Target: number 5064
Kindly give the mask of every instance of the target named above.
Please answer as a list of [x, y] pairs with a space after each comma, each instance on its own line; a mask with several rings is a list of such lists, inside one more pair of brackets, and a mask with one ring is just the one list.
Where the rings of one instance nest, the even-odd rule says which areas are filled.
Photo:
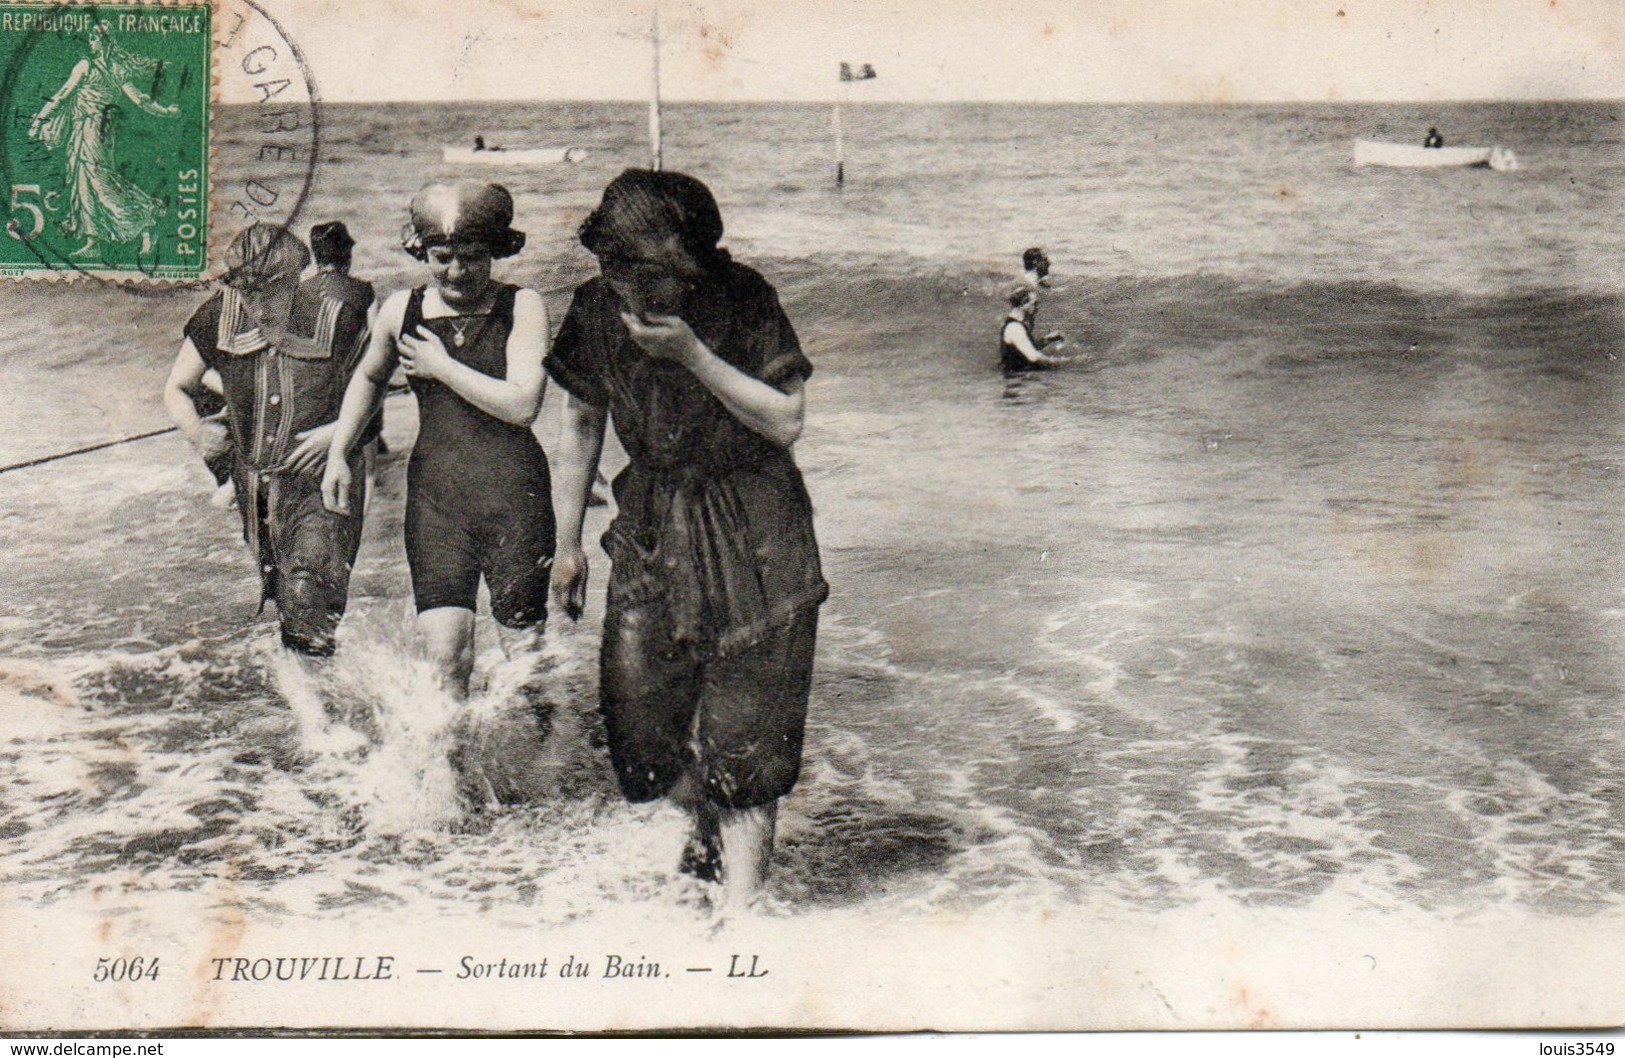
[[127, 958], [116, 958], [100, 957], [93, 974], [93, 981], [117, 981], [157, 980], [159, 976], [159, 959], [155, 957], [149, 959], [141, 957]]

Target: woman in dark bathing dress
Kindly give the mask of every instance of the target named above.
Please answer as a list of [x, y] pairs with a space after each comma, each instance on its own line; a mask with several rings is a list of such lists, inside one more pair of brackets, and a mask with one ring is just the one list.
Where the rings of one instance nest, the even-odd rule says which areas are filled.
[[798, 778], [819, 604], [826, 598], [808, 496], [790, 450], [803, 425], [803, 383], [812, 370], [770, 284], [717, 247], [723, 225], [714, 198], [701, 182], [679, 173], [628, 170], [610, 184], [579, 236], [598, 259], [602, 275], [579, 287], [545, 366], [568, 394], [557, 457], [560, 540], [553, 581], [571, 616], [579, 615], [585, 599], [587, 560], [581, 541], [582, 520], [609, 415], [631, 461], [613, 484], [619, 512], [603, 541], [612, 563], [602, 646], [600, 701], [621, 791], [634, 803], [669, 796], [691, 814], [695, 828], [681, 867], [705, 879], [722, 878], [729, 903], [752, 901], [766, 878], [778, 803]]

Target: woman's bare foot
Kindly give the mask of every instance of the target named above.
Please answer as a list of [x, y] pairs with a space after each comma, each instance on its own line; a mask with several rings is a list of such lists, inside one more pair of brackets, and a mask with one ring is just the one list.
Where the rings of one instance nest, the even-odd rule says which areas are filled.
[[697, 820], [686, 842], [680, 857], [677, 870], [681, 874], [688, 875], [699, 881], [713, 883], [721, 881], [723, 863], [721, 839], [714, 817], [706, 825]]

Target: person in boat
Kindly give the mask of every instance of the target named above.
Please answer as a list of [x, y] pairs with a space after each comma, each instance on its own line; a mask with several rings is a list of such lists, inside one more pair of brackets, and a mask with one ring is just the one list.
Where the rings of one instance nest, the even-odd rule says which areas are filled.
[[804, 426], [804, 383], [812, 370], [771, 283], [720, 248], [724, 221], [707, 185], [682, 173], [628, 169], [611, 182], [578, 237], [598, 259], [600, 274], [577, 289], [546, 366], [567, 393], [558, 451], [560, 539], [553, 586], [572, 618], [583, 612], [588, 574], [581, 525], [609, 417], [630, 459], [613, 484], [619, 514], [602, 539], [611, 565], [600, 659], [600, 705], [619, 788], [631, 803], [667, 797], [689, 814], [693, 829], [677, 870], [721, 885], [724, 904], [746, 907], [759, 896], [769, 871], [779, 803], [798, 779], [819, 608], [826, 597], [809, 498], [790, 449]]
[[477, 152], [487, 150], [486, 142], [483, 135], [476, 135], [474, 142], [473, 150]]
[[[348, 387], [333, 444], [338, 451], [349, 453], [360, 439], [397, 364], [402, 367], [419, 402], [420, 427], [408, 466], [405, 543], [419, 626], [427, 654], [453, 695], [467, 696], [474, 660], [476, 599], [482, 577], [490, 593], [491, 611], [509, 656], [536, 656], [545, 624], [555, 532], [548, 461], [531, 428], [542, 403], [549, 322], [540, 293], [493, 279], [492, 261], [516, 255], [526, 238], [512, 227], [513, 199], [502, 185], [461, 181], [426, 185], [413, 199], [402, 248], [429, 266], [432, 283], [393, 294], [382, 306], [365, 354]], [[346, 461], [330, 460], [322, 485], [323, 500], [337, 513], [354, 510], [352, 470]]]
[[1038, 294], [1029, 287], [1022, 286], [1015, 289], [1009, 297], [1010, 309], [1001, 328], [1000, 351], [1001, 368], [1006, 376], [1052, 367], [1069, 359], [1049, 355], [1049, 350], [1064, 347], [1064, 340], [1059, 334], [1053, 334], [1035, 342], [1032, 332], [1032, 323], [1038, 302]]
[[1436, 127], [1430, 127], [1425, 138], [1424, 145], [1425, 148], [1440, 148], [1444, 146], [1444, 140]]
[[[360, 497], [356, 495], [342, 514], [325, 509], [320, 488], [324, 468], [347, 463], [330, 451], [344, 389], [363, 349], [367, 323], [364, 310], [299, 282], [311, 254], [299, 239], [282, 227], [256, 223], [237, 235], [226, 250], [224, 287], [191, 316], [164, 390], [165, 405], [184, 436], [208, 459], [228, 453], [245, 539], [260, 564], [262, 602], [275, 601], [283, 646], [298, 654], [320, 657], [334, 653], [336, 628], [345, 609], [349, 577], [361, 537]], [[198, 397], [206, 392], [205, 373], [218, 374], [226, 410], [225, 423], [205, 420], [198, 413]]]

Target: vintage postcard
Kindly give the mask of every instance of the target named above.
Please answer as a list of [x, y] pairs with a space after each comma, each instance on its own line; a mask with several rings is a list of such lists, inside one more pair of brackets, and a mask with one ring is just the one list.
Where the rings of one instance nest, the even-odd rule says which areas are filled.
[[1625, 412], [1624, 11], [1600, 0], [982, 3], [318, 0], [39, 4], [0, 2], [5, 210], [0, 273], [0, 1033], [259, 1028], [506, 1031], [1610, 1027], [1625, 1021]]

